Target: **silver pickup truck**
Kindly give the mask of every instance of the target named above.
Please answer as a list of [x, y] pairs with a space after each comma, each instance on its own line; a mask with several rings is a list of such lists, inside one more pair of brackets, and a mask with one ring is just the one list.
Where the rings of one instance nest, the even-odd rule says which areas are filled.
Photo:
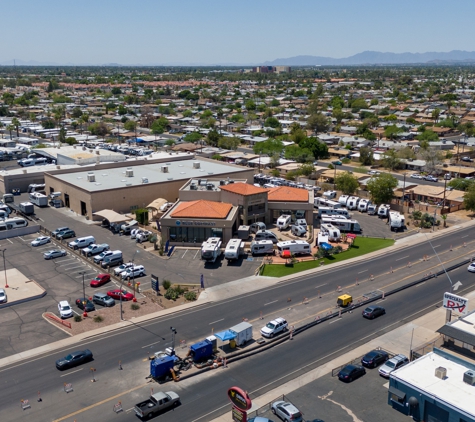
[[144, 418], [153, 414], [171, 407], [174, 407], [180, 404], [180, 398], [175, 392], [169, 391], [167, 392], [159, 392], [151, 395], [149, 399], [140, 403], [136, 404], [134, 408], [135, 413], [141, 418]]
[[109, 245], [105, 243], [101, 244], [92, 244], [84, 249], [82, 251], [83, 254], [88, 257], [94, 255], [96, 255], [104, 251], [110, 250], [109, 249]]

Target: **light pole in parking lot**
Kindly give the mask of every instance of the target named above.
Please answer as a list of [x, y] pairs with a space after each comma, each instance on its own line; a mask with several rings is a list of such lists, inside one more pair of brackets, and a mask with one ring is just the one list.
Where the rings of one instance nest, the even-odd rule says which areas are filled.
[[4, 268], [5, 280], [5, 288], [9, 288], [8, 282], [7, 280], [6, 263], [5, 258], [5, 254], [6, 248], [1, 250], [3, 257]]
[[139, 250], [136, 250], [133, 256], [132, 261], [132, 265], [133, 287], [133, 292], [134, 296], [133, 301], [136, 302], [135, 291], [135, 278], [134, 263], [135, 257], [139, 252]]
[[86, 272], [84, 271], [77, 273], [80, 275], [82, 275], [83, 295], [83, 304], [84, 308], [83, 317], [87, 317], [87, 313], [86, 308], [87, 300], [85, 294], [85, 281], [84, 276]]
[[175, 354], [175, 335], [177, 334], [177, 330], [173, 327], [171, 325], [170, 329], [172, 332], [172, 356], [176, 355]]

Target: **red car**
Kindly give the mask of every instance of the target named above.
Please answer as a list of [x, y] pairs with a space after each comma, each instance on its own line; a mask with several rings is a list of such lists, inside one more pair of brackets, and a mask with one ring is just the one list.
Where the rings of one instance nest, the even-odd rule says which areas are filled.
[[109, 274], [101, 273], [92, 280], [91, 279], [90, 286], [93, 287], [97, 287], [101, 286], [106, 283], [110, 281], [110, 276]]
[[107, 292], [107, 295], [113, 298], [113, 299], [120, 300], [121, 296], [123, 301], [128, 301], [133, 299], [134, 298], [133, 294], [125, 290], [116, 289]]

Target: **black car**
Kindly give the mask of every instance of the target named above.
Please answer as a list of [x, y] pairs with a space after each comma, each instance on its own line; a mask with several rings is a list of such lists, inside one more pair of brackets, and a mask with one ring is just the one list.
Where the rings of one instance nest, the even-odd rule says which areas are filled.
[[374, 368], [382, 363], [386, 362], [389, 358], [389, 357], [388, 353], [382, 350], [372, 350], [364, 356], [361, 360], [362, 365], [369, 368]]
[[77, 298], [75, 302], [79, 309], [84, 310], [87, 312], [90, 312], [95, 311], [95, 306], [93, 302], [86, 298]]
[[76, 351], [68, 355], [63, 358], [56, 361], [56, 367], [60, 370], [71, 368], [92, 360], [93, 360], [93, 353], [88, 349]]
[[371, 305], [364, 309], [362, 313], [363, 317], [370, 319], [373, 319], [386, 313], [385, 309], [383, 307], [375, 305]]
[[364, 367], [363, 366], [355, 365], [346, 365], [338, 374], [338, 378], [342, 381], [347, 382], [351, 382], [356, 379], [364, 375], [365, 375], [366, 371]]

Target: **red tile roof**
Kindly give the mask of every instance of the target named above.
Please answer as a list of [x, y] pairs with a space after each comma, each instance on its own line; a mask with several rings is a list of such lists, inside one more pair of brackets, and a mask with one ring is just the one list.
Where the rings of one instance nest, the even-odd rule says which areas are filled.
[[264, 193], [268, 190], [263, 188], [259, 187], [246, 183], [233, 183], [235, 184], [231, 184], [220, 186], [220, 189], [226, 191], [238, 194], [244, 196], [252, 195], [262, 193]]
[[198, 201], [183, 202], [178, 204], [175, 210], [171, 213], [171, 217], [176, 218], [180, 218], [223, 219], [227, 218], [228, 215], [232, 208], [232, 204], [217, 202], [202, 200], [196, 200]]
[[268, 201], [285, 202], [308, 202], [309, 198], [309, 193], [306, 189], [295, 188], [284, 186], [268, 189]]

